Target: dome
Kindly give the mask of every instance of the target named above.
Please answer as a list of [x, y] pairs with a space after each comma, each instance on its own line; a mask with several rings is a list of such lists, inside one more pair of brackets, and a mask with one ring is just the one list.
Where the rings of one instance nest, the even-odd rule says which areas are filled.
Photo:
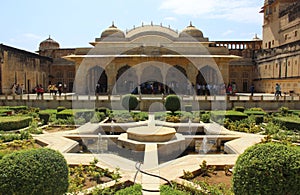
[[108, 37], [111, 38], [125, 38], [125, 36], [124, 32], [117, 28], [114, 24], [113, 22], [112, 26], [111, 26], [107, 29], [102, 32], [101, 35], [101, 39], [108, 38]]
[[204, 38], [203, 35], [202, 31], [201, 31], [194, 26], [193, 26], [191, 22], [190, 25], [185, 28], [179, 35], [179, 38], [186, 37], [192, 37], [196, 39], [196, 40], [200, 40]]
[[252, 40], [253, 41], [261, 41], [261, 40], [257, 35], [256, 33]]
[[58, 42], [54, 41], [49, 35], [49, 38], [41, 42], [39, 46], [39, 50], [55, 49], [59, 49], [60, 46]]

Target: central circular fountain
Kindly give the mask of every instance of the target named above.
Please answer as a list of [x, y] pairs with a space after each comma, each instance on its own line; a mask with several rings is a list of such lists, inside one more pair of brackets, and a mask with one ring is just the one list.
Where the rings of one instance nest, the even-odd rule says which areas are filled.
[[174, 138], [175, 138], [176, 131], [174, 128], [159, 126], [140, 126], [142, 127], [137, 127], [129, 128], [127, 131], [127, 137], [128, 139], [137, 141], [142, 142], [165, 142], [169, 141]]

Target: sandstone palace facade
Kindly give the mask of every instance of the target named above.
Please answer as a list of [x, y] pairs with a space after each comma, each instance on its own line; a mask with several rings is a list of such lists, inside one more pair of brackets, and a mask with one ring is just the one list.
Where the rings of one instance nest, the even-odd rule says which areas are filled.
[[93, 47], [85, 48], [60, 48], [59, 43], [50, 38], [40, 43], [38, 53], [33, 53], [8, 46], [0, 44], [0, 93], [5, 94], [11, 94], [11, 87], [14, 83], [23, 84], [25, 92], [31, 93], [36, 85], [43, 85], [46, 89], [49, 84], [64, 84], [66, 92], [74, 92], [78, 94], [104, 94], [149, 93], [151, 86], [151, 93], [172, 92], [183, 94], [190, 94], [202, 86], [208, 86], [211, 94], [225, 93], [221, 89], [230, 84], [234, 84], [239, 92], [249, 92], [250, 86], [254, 85], [257, 92], [273, 93], [276, 82], [280, 84], [283, 92], [290, 94], [300, 94], [300, 37], [299, 33], [300, 17], [300, 2], [296, 0], [269, 0], [264, 2], [262, 9], [264, 19], [262, 40], [256, 37], [248, 41], [212, 41], [203, 35], [202, 31], [191, 24], [179, 32], [165, 26], [152, 24], [139, 26], [125, 32], [119, 29], [113, 24], [90, 43]]

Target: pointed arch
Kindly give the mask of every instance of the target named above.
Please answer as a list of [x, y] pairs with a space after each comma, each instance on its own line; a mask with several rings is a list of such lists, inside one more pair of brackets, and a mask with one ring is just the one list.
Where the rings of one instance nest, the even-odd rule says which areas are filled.
[[87, 82], [87, 93], [89, 94], [93, 94], [98, 93], [98, 94], [107, 92], [107, 75], [105, 71], [102, 67], [98, 66], [95, 66], [89, 69], [86, 78]]
[[136, 72], [136, 70], [128, 65], [125, 65], [121, 67], [117, 72], [116, 80], [115, 89], [117, 93], [125, 94], [126, 93], [132, 93], [132, 92], [136, 87], [138, 82], [138, 78]]
[[174, 66], [169, 68], [166, 75], [166, 83], [169, 89], [170, 89], [169, 92], [172, 93], [176, 93], [185, 94], [187, 93], [187, 89], [189, 82], [187, 76], [186, 70], [182, 67], [178, 65], [176, 65]]
[[198, 72], [196, 83], [203, 84], [201, 85], [212, 84], [218, 84], [219, 82], [219, 75], [217, 71], [215, 69], [208, 65], [207, 65], [203, 67], [202, 67]]

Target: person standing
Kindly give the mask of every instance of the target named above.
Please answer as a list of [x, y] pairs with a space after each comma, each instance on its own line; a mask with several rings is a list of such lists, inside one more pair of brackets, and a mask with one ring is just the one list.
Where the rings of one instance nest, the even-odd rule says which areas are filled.
[[255, 88], [253, 84], [250, 86], [250, 90], [251, 96], [253, 96]]
[[281, 88], [279, 84], [277, 83], [276, 82], [275, 91], [275, 96], [281, 96]]

